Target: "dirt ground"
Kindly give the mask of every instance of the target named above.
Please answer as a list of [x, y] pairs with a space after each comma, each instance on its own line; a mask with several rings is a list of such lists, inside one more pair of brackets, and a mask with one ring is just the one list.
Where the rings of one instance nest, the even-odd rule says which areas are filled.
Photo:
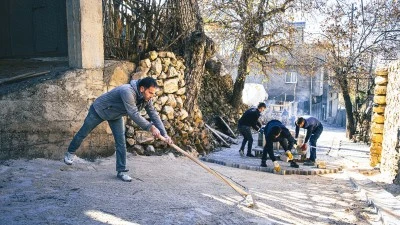
[[67, 166], [63, 162], [43, 159], [27, 160], [12, 160], [0, 163], [0, 224], [174, 224], [344, 224], [379, 224], [378, 217], [353, 188], [345, 173], [317, 176], [303, 176], [299, 175], [285, 176], [226, 167], [208, 163], [206, 164], [249, 189], [255, 200], [258, 207], [250, 209], [237, 204], [242, 197], [228, 186], [185, 157], [175, 157], [171, 155], [146, 157], [129, 155], [127, 162], [134, 180], [129, 184], [116, 179], [115, 166], [115, 156], [91, 162], [78, 159], [73, 166]]

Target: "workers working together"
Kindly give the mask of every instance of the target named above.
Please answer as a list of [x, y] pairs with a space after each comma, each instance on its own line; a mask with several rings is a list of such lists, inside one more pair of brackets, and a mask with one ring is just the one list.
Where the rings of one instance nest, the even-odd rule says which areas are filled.
[[[244, 148], [247, 142], [248, 143], [246, 156], [251, 157], [255, 156], [251, 153], [253, 140], [251, 130], [251, 128], [259, 132], [263, 133], [265, 140], [261, 161], [261, 167], [267, 167], [266, 160], [267, 162], [267, 154], [272, 161], [275, 169], [278, 173], [280, 170], [280, 166], [274, 154], [273, 143], [278, 141], [284, 151], [284, 153], [287, 157], [291, 167], [298, 168], [300, 166], [296, 163], [291, 151], [294, 147], [298, 150], [306, 150], [309, 142], [310, 152], [310, 157], [306, 160], [305, 160], [303, 165], [308, 166], [314, 166], [316, 158], [316, 147], [317, 141], [323, 130], [323, 125], [319, 120], [313, 117], [299, 117], [294, 121], [294, 118], [292, 121], [295, 128], [295, 139], [292, 135], [288, 128], [280, 120], [271, 120], [264, 126], [258, 121], [262, 113], [266, 108], [266, 104], [262, 102], [258, 104], [258, 108], [251, 108], [246, 111], [238, 121], [238, 130], [244, 136], [239, 152], [242, 157], [244, 156]], [[307, 131], [303, 143], [298, 143], [297, 139], [299, 136], [300, 127]]]
[[[122, 85], [98, 97], [90, 107], [87, 115], [82, 126], [73, 138], [64, 157], [64, 162], [69, 165], [73, 164], [75, 154], [82, 142], [94, 128], [104, 121], [107, 121], [112, 131], [115, 140], [117, 177], [122, 180], [130, 182], [133, 179], [127, 174], [128, 170], [126, 167], [126, 142], [123, 116], [128, 115], [137, 125], [143, 129], [151, 132], [156, 139], [162, 136], [168, 144], [174, 143], [167, 134], [163, 123], [153, 106], [152, 98], [155, 94], [157, 86], [156, 80], [149, 77], [139, 80], [133, 80], [128, 84]], [[297, 146], [297, 140], [300, 128], [304, 128], [307, 132], [305, 139], [301, 146], [302, 150], [307, 147], [307, 142], [310, 141], [310, 158], [303, 164], [310, 166], [315, 165], [316, 155], [316, 143], [323, 130], [323, 127], [320, 121], [313, 117], [306, 118], [298, 117], [295, 123], [295, 138], [281, 121], [277, 120], [271, 120], [263, 128], [259, 120], [260, 116], [266, 108], [266, 104], [262, 102], [255, 108], [251, 108], [246, 111], [238, 121], [238, 129], [244, 138], [238, 153], [244, 158], [244, 151], [247, 143], [246, 157], [255, 157], [252, 153], [252, 148], [253, 140], [251, 128], [264, 134], [265, 139], [265, 143], [261, 160], [261, 167], [266, 167], [267, 153], [272, 161], [276, 171], [280, 172], [280, 166], [276, 159], [273, 150], [273, 142], [279, 142], [289, 160], [291, 167], [299, 168], [291, 152], [292, 148]], [[146, 110], [151, 122], [142, 117], [139, 112], [142, 108]]]

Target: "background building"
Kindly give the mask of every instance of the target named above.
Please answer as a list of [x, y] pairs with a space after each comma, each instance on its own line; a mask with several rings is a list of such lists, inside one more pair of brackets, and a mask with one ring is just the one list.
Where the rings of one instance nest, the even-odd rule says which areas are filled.
[[[325, 68], [323, 54], [308, 44], [304, 42], [304, 34], [305, 22], [294, 23], [295, 32], [292, 34], [294, 46], [293, 52], [300, 52], [306, 47], [313, 50], [313, 61], [308, 62], [314, 66], [314, 70], [304, 69], [310, 66], [306, 63], [302, 62], [291, 55], [280, 52], [272, 53], [285, 62], [285, 67], [277, 66], [268, 67], [267, 79], [262, 75], [251, 74], [245, 82], [262, 83], [267, 91], [268, 95], [266, 102], [268, 107], [266, 111], [266, 120], [273, 119], [281, 119], [284, 123], [292, 118], [302, 115], [308, 115], [313, 116], [323, 121], [340, 126], [345, 126], [345, 111], [340, 109], [340, 105], [339, 92], [329, 83], [329, 71]], [[288, 115], [284, 115], [287, 111]]]

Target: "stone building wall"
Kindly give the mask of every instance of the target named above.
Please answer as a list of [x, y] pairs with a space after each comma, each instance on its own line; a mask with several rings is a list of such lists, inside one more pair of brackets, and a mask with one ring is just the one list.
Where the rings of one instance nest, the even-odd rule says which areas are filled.
[[377, 92], [381, 93], [386, 92], [386, 107], [384, 110], [384, 125], [382, 146], [381, 165], [380, 169], [382, 173], [387, 174], [394, 183], [400, 184], [400, 143], [399, 145], [400, 120], [400, 61], [396, 61], [380, 71], [385, 71], [389, 75], [385, 78], [387, 79], [387, 84], [386, 91], [384, 87], [380, 87], [380, 91]]
[[[26, 85], [12, 84], [13, 88], [9, 85], [0, 87], [4, 90], [10, 88], [8, 92], [3, 91], [0, 95], [0, 114], [2, 118], [0, 122], [0, 160], [23, 157], [28, 158], [42, 157], [56, 159], [61, 159], [67, 148], [73, 136], [79, 129], [87, 113], [88, 108], [95, 98], [114, 87], [129, 81], [129, 73], [134, 70], [134, 64], [127, 62], [113, 62], [107, 61], [104, 69], [81, 69], [71, 70], [58, 74], [50, 74], [48, 78]], [[78, 154], [83, 157], [93, 157], [99, 155], [107, 156], [114, 153], [114, 141], [107, 123], [103, 123], [95, 129], [83, 143]]]

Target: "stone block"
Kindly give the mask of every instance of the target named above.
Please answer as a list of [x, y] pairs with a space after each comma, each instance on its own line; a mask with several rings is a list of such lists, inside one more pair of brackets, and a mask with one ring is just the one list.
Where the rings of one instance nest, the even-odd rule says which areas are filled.
[[153, 136], [150, 132], [146, 131], [145, 131], [139, 130], [141, 131], [136, 131], [135, 139], [138, 144], [143, 144], [150, 143], [154, 141], [154, 137]]
[[162, 109], [162, 105], [157, 103], [153, 103], [155, 104], [153, 105], [155, 110], [158, 112], [160, 112]]
[[188, 113], [185, 109], [181, 109], [180, 111], [179, 120], [183, 120], [187, 118], [188, 117]]
[[136, 144], [136, 142], [134, 138], [127, 138], [126, 140], [129, 146], [132, 146]]
[[136, 71], [137, 72], [142, 72], [146, 74], [150, 71], [150, 68], [144, 67], [139, 66]]
[[183, 102], [181, 97], [180, 96], [176, 96], [178, 97], [175, 97], [177, 105], [178, 108], [182, 108], [183, 106]]
[[372, 123], [371, 126], [371, 132], [374, 133], [378, 134], [382, 134], [384, 129], [384, 124], [374, 123]]
[[373, 167], [377, 166], [380, 162], [380, 155], [372, 155], [371, 153], [370, 160], [370, 166]]
[[374, 113], [372, 117], [371, 121], [378, 124], [383, 124], [385, 120], [385, 119], [384, 115], [376, 113]]
[[384, 85], [388, 83], [388, 77], [386, 76], [376, 76], [374, 80], [375, 80], [375, 84], [378, 85]]
[[370, 149], [370, 153], [373, 154], [381, 155], [382, 151], [382, 147], [371, 147]]
[[182, 87], [184, 88], [180, 88], [176, 93], [178, 95], [182, 95], [186, 93], [186, 87]]
[[157, 84], [158, 87], [162, 87], [164, 84], [162, 79], [158, 79], [156, 80]]
[[151, 63], [151, 69], [152, 73], [157, 75], [158, 77], [162, 72], [162, 64], [160, 59], [158, 58], [152, 62]]
[[[161, 59], [161, 60], [163, 67], [167, 67], [167, 68], [171, 65], [171, 61], [170, 58], [166, 57], [168, 58], [165, 58]], [[165, 69], [164, 71], [166, 71]]]
[[177, 102], [175, 96], [172, 94], [168, 94], [168, 99], [166, 103], [165, 104], [172, 107], [173, 108], [175, 108], [177, 106]]
[[159, 76], [156, 78], [161, 79], [166, 79], [167, 78], [167, 74], [163, 72], [161, 72]]
[[377, 95], [386, 95], [387, 90], [387, 86], [383, 86], [377, 85], [374, 89], [374, 94]]
[[383, 134], [371, 134], [371, 141], [374, 142], [379, 142], [381, 143], [383, 139]]
[[155, 149], [154, 146], [150, 145], [149, 144], [146, 148], [146, 152], [153, 153], [155, 153]]
[[163, 95], [165, 96], [162, 96], [157, 100], [160, 101], [161, 105], [165, 105], [169, 98], [170, 97]]
[[172, 52], [167, 52], [167, 57], [172, 58], [176, 58], [175, 54]]
[[176, 77], [178, 76], [178, 72], [177, 71], [173, 66], [169, 66], [167, 72], [167, 77], [170, 78]]
[[186, 84], [184, 79], [180, 79], [178, 83], [179, 85], [179, 87], [184, 87]]
[[371, 148], [382, 147], [382, 143], [378, 142], [372, 142], [371, 144]]
[[129, 137], [134, 137], [134, 134], [135, 130], [133, 126], [127, 125], [126, 128], [127, 126], [126, 132], [126, 136]]
[[375, 74], [381, 76], [388, 76], [388, 68], [386, 67], [380, 67], [382, 68], [378, 68], [375, 70]]
[[143, 59], [145, 60], [141, 60], [139, 63], [139, 64], [141, 67], [150, 68], [151, 67], [151, 63], [150, 59]]
[[175, 93], [179, 88], [179, 84], [178, 86], [179, 79], [166, 79], [164, 82], [164, 90], [163, 88], [164, 93]]
[[163, 58], [167, 57], [167, 52], [163, 51], [159, 51], [158, 53], [158, 57]]
[[162, 109], [163, 115], [164, 113], [167, 117], [167, 118], [172, 120], [174, 117], [174, 109], [170, 106], [164, 106], [163, 111]]
[[385, 111], [386, 106], [384, 105], [377, 105], [379, 106], [374, 106], [373, 108], [373, 112], [381, 114], [383, 114]]
[[153, 51], [149, 52], [149, 57], [151, 61], [155, 60], [158, 56], [158, 53], [156, 51]]
[[376, 103], [382, 105], [386, 104], [386, 95], [375, 95], [374, 98], [374, 103]]

